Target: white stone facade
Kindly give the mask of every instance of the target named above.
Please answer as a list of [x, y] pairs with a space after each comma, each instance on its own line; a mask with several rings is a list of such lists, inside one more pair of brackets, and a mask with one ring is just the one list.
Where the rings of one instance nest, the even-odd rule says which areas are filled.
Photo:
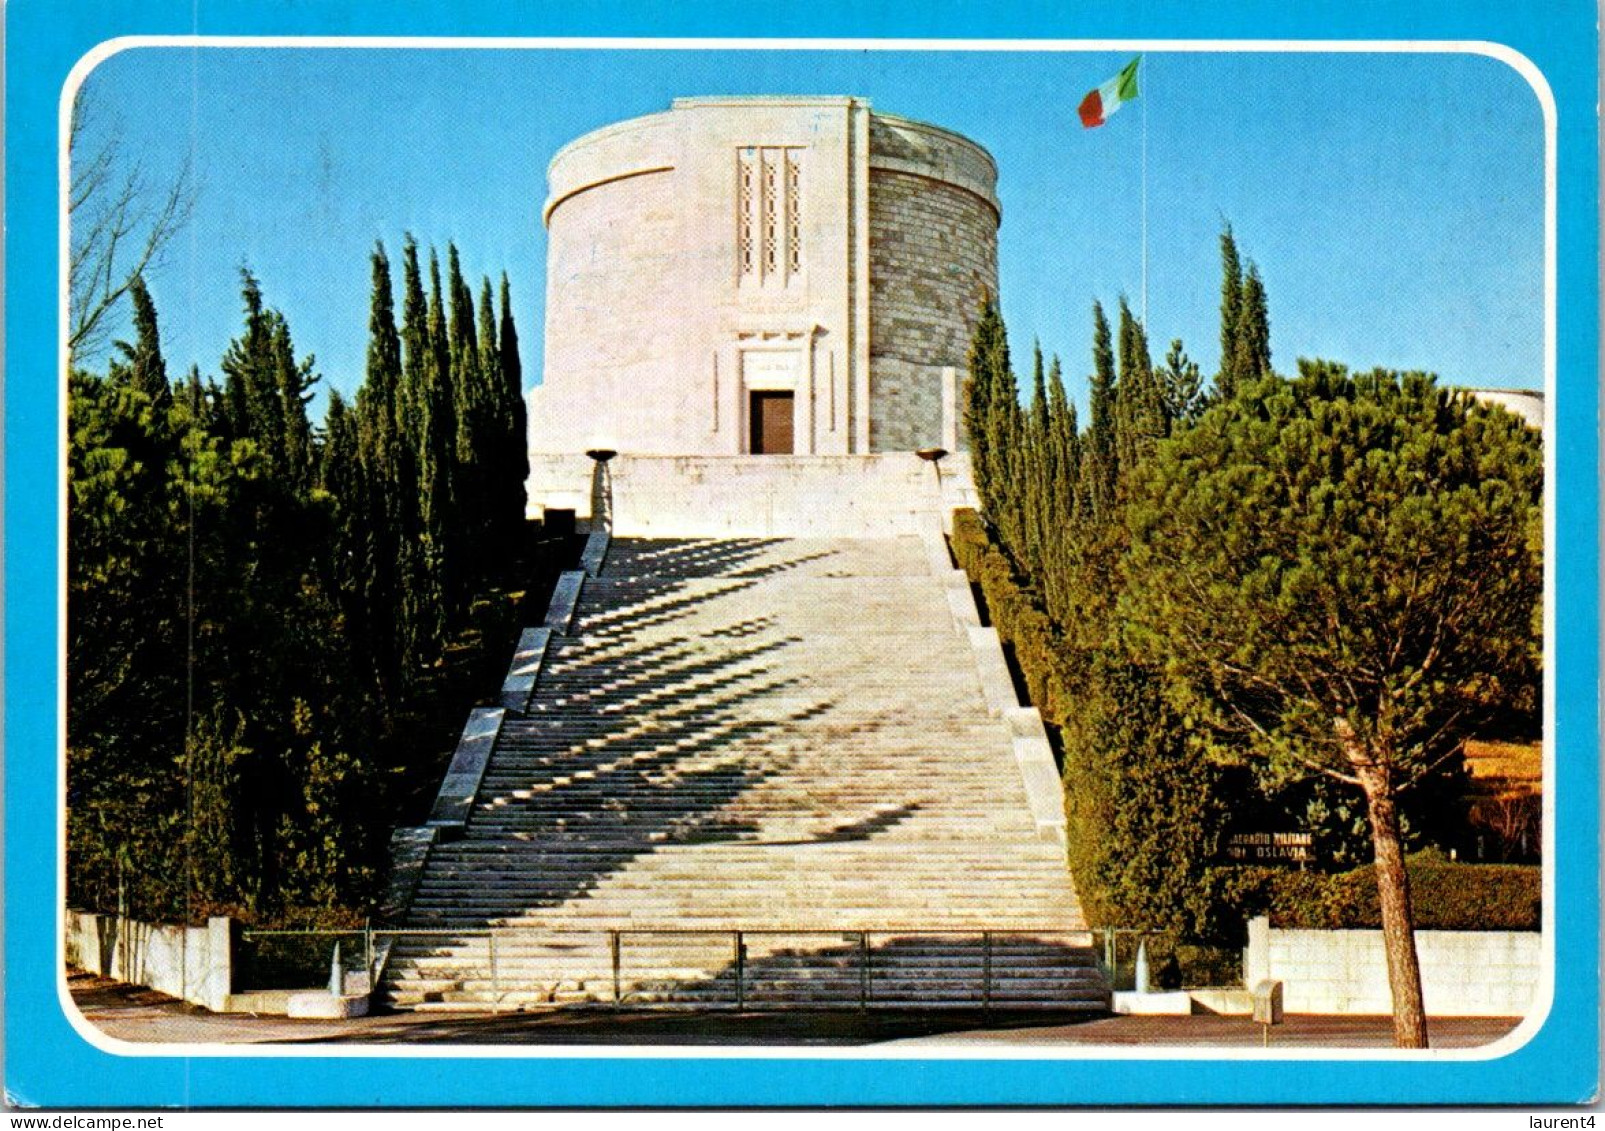
[[550, 236], [544, 382], [530, 394], [530, 452], [549, 456], [601, 447], [633, 455], [741, 456], [764, 450], [810, 456], [851, 455], [959, 446], [952, 370], [962, 371], [980, 302], [997, 288], [995, 164], [982, 147], [945, 129], [872, 112], [862, 98], [678, 98], [669, 111], [618, 123], [580, 137], [553, 157], [544, 216]]

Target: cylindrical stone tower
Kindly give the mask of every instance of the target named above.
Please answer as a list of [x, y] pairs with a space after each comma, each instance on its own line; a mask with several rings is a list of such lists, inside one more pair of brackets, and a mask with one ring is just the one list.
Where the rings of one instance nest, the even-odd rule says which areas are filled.
[[599, 445], [633, 454], [852, 454], [953, 444], [958, 386], [980, 302], [996, 285], [996, 166], [982, 147], [946, 129], [872, 112], [861, 98], [679, 98], [667, 112], [618, 123], [583, 136], [560, 151], [551, 162], [545, 216], [549, 241], [544, 383], [530, 397], [531, 451], [561, 454]]

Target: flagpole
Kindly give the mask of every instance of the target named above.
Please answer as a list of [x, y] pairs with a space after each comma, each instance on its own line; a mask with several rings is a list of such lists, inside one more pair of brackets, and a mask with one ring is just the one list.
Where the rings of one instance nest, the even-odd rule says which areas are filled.
[[[1144, 89], [1139, 91], [1142, 121], [1141, 134], [1141, 292], [1142, 319], [1145, 333], [1148, 327], [1148, 186], [1147, 163], [1148, 138], [1147, 125], [1147, 107], [1151, 91]], [[1151, 75], [1151, 70], [1143, 75], [1144, 87], [1148, 84]], [[1143, 59], [1145, 64], [1149, 62], [1144, 54]]]

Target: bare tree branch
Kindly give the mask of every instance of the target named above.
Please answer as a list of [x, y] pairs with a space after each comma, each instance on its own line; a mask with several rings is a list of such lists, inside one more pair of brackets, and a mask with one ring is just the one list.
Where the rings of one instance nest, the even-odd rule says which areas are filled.
[[86, 92], [80, 92], [71, 119], [69, 138], [71, 181], [68, 189], [69, 261], [69, 300], [67, 340], [71, 365], [97, 355], [106, 346], [110, 333], [109, 314], [127, 292], [134, 279], [155, 269], [172, 240], [191, 218], [194, 202], [192, 170], [188, 161], [163, 185], [154, 185], [138, 159], [130, 160], [120, 130], [109, 126], [100, 142], [91, 146], [90, 135], [96, 111]]

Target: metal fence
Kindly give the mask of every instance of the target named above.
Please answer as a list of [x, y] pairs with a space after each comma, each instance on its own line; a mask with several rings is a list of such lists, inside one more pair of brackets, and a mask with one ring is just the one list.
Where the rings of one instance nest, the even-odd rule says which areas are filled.
[[552, 975], [531, 980], [528, 970], [565, 959], [585, 973], [565, 980], [585, 986], [585, 1003], [625, 1008], [694, 1003], [701, 1007], [743, 1010], [770, 1002], [794, 1004], [799, 989], [830, 1007], [908, 1005], [935, 979], [941, 979], [951, 1000], [983, 1009], [1031, 1007], [1046, 1003], [1025, 994], [1005, 968], [1022, 953], [1063, 956], [1058, 971], [1084, 967], [1085, 945], [1067, 941], [1061, 932], [1020, 930], [886, 930], [657, 928], [500, 932], [491, 930], [367, 929], [352, 931], [244, 931], [240, 942], [254, 957], [240, 965], [264, 988], [285, 988], [284, 977], [300, 977], [302, 987], [326, 982], [337, 942], [343, 969], [366, 974], [365, 985], [376, 989], [397, 943], [433, 943], [439, 948], [423, 957], [456, 966], [452, 977], [488, 983], [489, 999], [497, 1006], [514, 998], [527, 1004], [531, 995], [566, 979]]
[[341, 988], [345, 989], [351, 975], [363, 974], [366, 990], [372, 988], [375, 969], [376, 932], [366, 926], [356, 929], [263, 930], [245, 929], [239, 935], [233, 958], [235, 992], [310, 988], [329, 984], [336, 961], [342, 969]]

